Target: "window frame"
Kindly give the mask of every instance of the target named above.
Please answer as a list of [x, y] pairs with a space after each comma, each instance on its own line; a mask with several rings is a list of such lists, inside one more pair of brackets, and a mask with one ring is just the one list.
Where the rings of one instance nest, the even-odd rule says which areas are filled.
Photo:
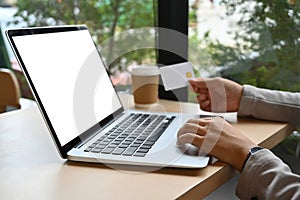
[[[189, 0], [158, 0], [158, 7], [157, 5], [158, 13], [157, 20], [159, 28], [164, 28], [176, 31], [186, 35], [186, 37], [177, 38], [172, 36], [163, 31], [158, 30], [158, 37], [157, 46], [158, 50], [157, 55], [157, 64], [161, 67], [168, 65], [180, 63], [188, 61], [188, 38], [189, 4]], [[160, 77], [159, 92], [159, 98], [164, 99], [188, 102], [188, 87], [184, 87], [170, 91], [165, 91], [164, 87], [163, 87], [161, 78]], [[178, 55], [171, 52], [180, 52], [181, 56]], [[177, 40], [174, 43], [174, 37]]]

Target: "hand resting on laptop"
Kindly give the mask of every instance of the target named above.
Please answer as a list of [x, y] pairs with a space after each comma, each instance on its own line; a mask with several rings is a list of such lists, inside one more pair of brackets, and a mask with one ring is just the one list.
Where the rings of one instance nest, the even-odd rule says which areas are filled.
[[214, 118], [191, 119], [179, 129], [178, 133], [178, 137], [177, 144], [191, 144], [199, 148], [203, 152], [215, 157], [220, 160], [231, 165], [235, 168], [240, 171], [242, 170], [243, 164], [248, 154], [248, 150], [257, 145], [248, 138], [237, 129], [236, 129], [230, 124], [222, 118], [218, 117], [212, 117]]

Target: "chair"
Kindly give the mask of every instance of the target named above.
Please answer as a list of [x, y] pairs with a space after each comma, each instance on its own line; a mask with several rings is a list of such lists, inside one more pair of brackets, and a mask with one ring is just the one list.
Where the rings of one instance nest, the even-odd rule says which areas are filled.
[[0, 69], [0, 113], [2, 113], [10, 110], [13, 108], [21, 109], [20, 100], [20, 89], [16, 77], [12, 71], [7, 69], [1, 68]]

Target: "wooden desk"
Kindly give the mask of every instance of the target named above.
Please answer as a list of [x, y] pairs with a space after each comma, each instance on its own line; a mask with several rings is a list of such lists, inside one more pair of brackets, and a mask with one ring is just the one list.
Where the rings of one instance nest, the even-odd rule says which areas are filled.
[[[125, 166], [118, 166], [117, 170], [101, 164], [88, 164], [84, 163], [70, 162], [60, 159], [49, 134], [38, 110], [35, 106], [22, 110], [14, 111], [0, 115], [0, 197], [2, 200], [23, 199], [44, 199], [42, 200], [64, 199], [173, 199], [177, 198], [182, 199], [200, 199], [213, 191], [233, 176], [236, 172], [231, 167], [218, 162], [203, 169], [180, 169], [166, 168], [155, 171], [144, 172], [146, 168]], [[238, 128], [253, 140], [265, 147], [270, 148], [284, 139], [291, 131], [293, 128], [285, 123], [280, 123], [250, 119], [238, 119], [234, 126]], [[160, 110], [188, 112], [193, 113], [200, 113], [199, 109], [197, 104], [187, 103], [180, 103], [162, 100], [156, 105], [150, 109], [154, 111]], [[121, 95], [126, 108], [134, 108], [131, 96]]]

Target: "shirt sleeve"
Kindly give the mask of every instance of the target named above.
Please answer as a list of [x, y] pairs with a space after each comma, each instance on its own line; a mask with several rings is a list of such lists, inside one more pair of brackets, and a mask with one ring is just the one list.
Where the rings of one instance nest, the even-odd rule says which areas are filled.
[[273, 90], [263, 89], [248, 85], [243, 85], [243, 93], [240, 104], [238, 112], [238, 116], [251, 116], [256, 118], [268, 120], [277, 121], [289, 122], [295, 125], [300, 125], [300, 93], [296, 93], [279, 91]]
[[285, 164], [276, 156], [270, 151], [266, 149], [264, 149], [257, 152], [250, 157], [245, 166], [241, 174], [236, 190], [236, 195], [241, 199], [286, 199], [293, 200], [300, 199], [300, 176], [292, 173], [289, 167]]

